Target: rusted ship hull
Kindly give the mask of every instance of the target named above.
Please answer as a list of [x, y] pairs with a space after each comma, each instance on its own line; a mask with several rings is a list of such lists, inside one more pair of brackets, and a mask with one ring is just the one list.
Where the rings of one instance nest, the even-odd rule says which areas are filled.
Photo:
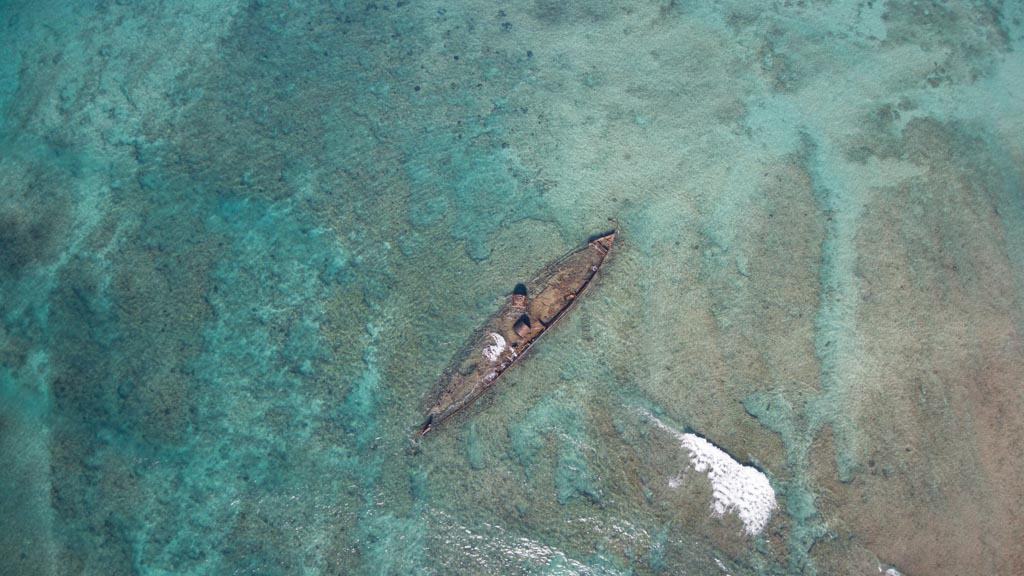
[[441, 377], [436, 395], [419, 432], [420, 437], [425, 435], [488, 391], [506, 371], [521, 360], [535, 343], [569, 312], [593, 281], [611, 251], [616, 235], [614, 231], [594, 238], [585, 246], [571, 252], [541, 270], [530, 282], [519, 286], [502, 308], [497, 312], [473, 335]]

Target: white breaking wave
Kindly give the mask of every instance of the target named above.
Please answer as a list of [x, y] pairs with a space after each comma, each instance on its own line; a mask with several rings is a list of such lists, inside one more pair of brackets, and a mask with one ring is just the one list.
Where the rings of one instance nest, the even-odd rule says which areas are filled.
[[494, 343], [483, 348], [483, 356], [491, 362], [496, 362], [506, 347], [506, 341], [499, 333], [489, 333]]
[[[734, 513], [740, 518], [748, 535], [756, 535], [764, 529], [777, 505], [775, 494], [766, 475], [755, 468], [739, 463], [728, 454], [707, 440], [695, 434], [678, 432], [665, 424], [652, 414], [644, 411], [645, 415], [661, 429], [673, 435], [689, 453], [691, 466], [698, 472], [706, 473], [712, 484], [713, 499], [711, 507], [716, 516], [721, 516], [728, 512]], [[669, 486], [675, 489], [679, 484], [678, 478], [669, 479]]]

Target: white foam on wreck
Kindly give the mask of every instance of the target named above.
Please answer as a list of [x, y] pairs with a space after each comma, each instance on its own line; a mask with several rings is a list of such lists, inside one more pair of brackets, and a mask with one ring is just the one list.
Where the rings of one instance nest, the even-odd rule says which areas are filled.
[[484, 357], [491, 362], [496, 362], [500, 355], [506, 348], [506, 341], [499, 333], [490, 333], [493, 344], [484, 347], [482, 352]]
[[[753, 467], [739, 463], [728, 454], [704, 438], [692, 433], [680, 433], [665, 424], [651, 413], [644, 411], [645, 415], [661, 429], [671, 434], [689, 453], [690, 464], [696, 472], [706, 473], [712, 484], [713, 499], [711, 505], [714, 514], [720, 517], [727, 513], [735, 513], [741, 521], [747, 534], [755, 535], [761, 532], [767, 524], [773, 511], [778, 507], [774, 491], [766, 475]], [[680, 481], [676, 478], [668, 480], [670, 487], [677, 487]]]

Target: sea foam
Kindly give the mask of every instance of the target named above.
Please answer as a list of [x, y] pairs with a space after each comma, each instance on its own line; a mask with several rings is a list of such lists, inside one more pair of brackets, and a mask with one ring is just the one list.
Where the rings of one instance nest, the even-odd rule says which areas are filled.
[[499, 333], [490, 333], [493, 344], [486, 346], [482, 352], [483, 356], [492, 363], [497, 361], [501, 354], [506, 348], [506, 341]]
[[[689, 460], [694, 470], [706, 474], [711, 481], [713, 496], [711, 507], [717, 517], [729, 512], [734, 513], [740, 518], [748, 535], [756, 535], [764, 529], [777, 505], [775, 494], [766, 475], [753, 467], [739, 463], [728, 454], [704, 438], [695, 434], [678, 432], [647, 411], [643, 413], [661, 429], [671, 434], [689, 454]], [[672, 488], [679, 486], [678, 479], [670, 479], [669, 483]]]

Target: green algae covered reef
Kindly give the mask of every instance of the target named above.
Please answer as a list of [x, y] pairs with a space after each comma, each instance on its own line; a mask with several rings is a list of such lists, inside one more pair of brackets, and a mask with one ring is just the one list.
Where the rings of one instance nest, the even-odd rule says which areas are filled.
[[[1024, 93], [1024, 7], [1020, 2], [840, 1], [464, 2], [336, 1], [73, 2], [0, 0], [0, 434], [0, 574], [733, 574], [1024, 574]], [[490, 395], [416, 447], [409, 444], [426, 396], [461, 342], [537, 267], [606, 228], [609, 217], [620, 223], [615, 253], [587, 299]], [[743, 476], [767, 479], [765, 517], [745, 509]]]

